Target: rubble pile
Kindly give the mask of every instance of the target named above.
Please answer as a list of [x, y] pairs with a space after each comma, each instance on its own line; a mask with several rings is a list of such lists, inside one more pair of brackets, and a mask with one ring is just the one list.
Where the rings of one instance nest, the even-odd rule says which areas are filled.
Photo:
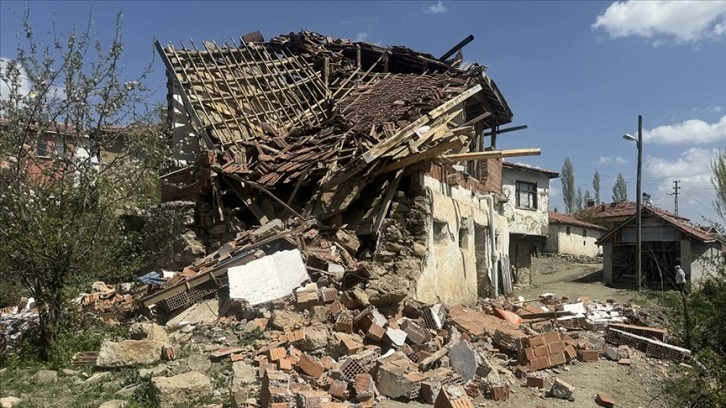
[[18, 305], [0, 309], [0, 355], [9, 354], [20, 345], [24, 338], [28, 337], [32, 337], [34, 331], [38, 324], [39, 315], [33, 298], [21, 298]]

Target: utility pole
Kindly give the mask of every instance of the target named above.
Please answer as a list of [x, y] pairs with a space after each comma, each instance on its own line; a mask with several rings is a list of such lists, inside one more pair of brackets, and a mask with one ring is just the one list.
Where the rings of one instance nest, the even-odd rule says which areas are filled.
[[643, 148], [642, 133], [642, 115], [638, 115], [637, 163], [636, 196], [636, 268], [637, 290], [641, 292], [642, 286], [642, 241], [641, 194], [642, 152]]
[[681, 187], [679, 186], [680, 180], [674, 180], [673, 182], [674, 186], [673, 188], [674, 192], [672, 193], [668, 193], [668, 195], [674, 195], [674, 213], [677, 217], [678, 215], [678, 199], [679, 191]]

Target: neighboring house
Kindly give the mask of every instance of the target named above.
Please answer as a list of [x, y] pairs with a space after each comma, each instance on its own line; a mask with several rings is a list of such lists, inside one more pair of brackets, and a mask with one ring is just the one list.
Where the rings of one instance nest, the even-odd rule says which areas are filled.
[[[721, 260], [722, 243], [714, 236], [679, 217], [654, 207], [644, 206], [641, 213], [642, 261], [642, 285], [653, 288], [659, 287], [661, 280], [666, 284], [674, 282], [674, 266], [680, 263], [689, 280], [698, 283], [708, 272], [708, 263]], [[636, 216], [632, 215], [599, 239], [596, 244], [603, 246], [603, 259], [604, 281], [609, 284], [635, 280], [635, 254]]]
[[545, 247], [548, 233], [548, 218], [549, 184], [551, 179], [560, 177], [558, 173], [553, 171], [519, 163], [504, 162], [502, 174], [502, 192], [509, 201], [503, 205], [504, 215], [509, 222], [509, 254], [511, 265], [520, 273], [524, 268], [531, 269], [531, 255]]
[[[612, 230], [635, 214], [636, 202], [622, 201], [621, 202], [603, 203], [598, 204], [588, 203], [588, 207], [571, 215], [577, 219], [601, 226], [608, 230]], [[671, 217], [688, 222], [687, 218], [680, 217], [661, 209], [657, 210], [666, 214]], [[649, 205], [643, 207], [652, 208], [657, 208]]]
[[607, 228], [580, 220], [571, 215], [554, 212], [549, 212], [549, 234], [547, 240], [546, 251], [555, 253], [595, 257], [602, 254], [601, 248], [595, 242], [607, 232]]

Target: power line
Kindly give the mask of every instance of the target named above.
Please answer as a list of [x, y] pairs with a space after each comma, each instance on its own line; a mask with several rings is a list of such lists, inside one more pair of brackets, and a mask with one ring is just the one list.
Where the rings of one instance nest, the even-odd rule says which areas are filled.
[[678, 199], [679, 191], [681, 187], [679, 185], [680, 180], [673, 180], [674, 187], [673, 188], [674, 192], [672, 193], [667, 193], [667, 195], [674, 195], [674, 213], [677, 217], [678, 215]]

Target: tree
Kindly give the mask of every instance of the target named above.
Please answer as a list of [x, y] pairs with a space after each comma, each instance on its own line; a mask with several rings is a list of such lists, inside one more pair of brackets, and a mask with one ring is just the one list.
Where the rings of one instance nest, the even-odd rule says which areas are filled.
[[587, 207], [588, 203], [593, 200], [593, 199], [589, 190], [587, 190], [584, 195], [584, 206]]
[[[85, 30], [64, 35], [54, 32], [52, 44], [44, 44], [35, 37], [27, 8], [23, 17], [23, 44], [19, 44], [17, 54], [12, 60], [5, 60], [0, 69], [0, 84], [5, 91], [0, 100], [0, 111], [3, 121], [0, 131], [0, 209], [0, 263], [6, 278], [19, 282], [35, 300], [39, 313], [38, 337], [40, 357], [47, 361], [53, 357], [58, 334], [63, 325], [64, 302], [78, 294], [78, 287], [87, 288], [89, 281], [134, 267], [137, 259], [131, 240], [118, 216], [129, 206], [151, 202], [156, 196], [155, 181], [158, 170], [166, 155], [164, 150], [165, 140], [159, 127], [149, 125], [150, 111], [143, 102], [149, 99], [147, 89], [141, 84], [148, 72], [148, 68], [132, 81], [124, 80], [121, 14], [117, 15], [115, 36], [107, 50], [91, 33], [95, 32], [91, 16]], [[109, 146], [116, 147], [114, 154], [109, 154]]]
[[[716, 193], [716, 198], [714, 202], [714, 207], [717, 214], [721, 217], [722, 221], [726, 221], [726, 149], [719, 152], [715, 158], [711, 162], [711, 168], [713, 175], [711, 181]], [[721, 231], [722, 234], [726, 234], [726, 231]], [[724, 227], [725, 223], [720, 225]]]
[[576, 196], [575, 203], [576, 210], [581, 211], [584, 207], [584, 199], [582, 191], [580, 187], [578, 187]]
[[623, 201], [627, 201], [627, 183], [621, 173], [619, 173], [615, 183], [612, 189], [613, 193], [612, 198], [614, 202]]
[[562, 190], [563, 198], [565, 205], [567, 213], [574, 211], [575, 197], [575, 190], [574, 169], [572, 164], [569, 158], [566, 158], [561, 173]]
[[596, 171], [594, 175], [592, 184], [594, 191], [594, 196], [595, 204], [599, 204], [600, 202], [600, 177], [599, 172]]

